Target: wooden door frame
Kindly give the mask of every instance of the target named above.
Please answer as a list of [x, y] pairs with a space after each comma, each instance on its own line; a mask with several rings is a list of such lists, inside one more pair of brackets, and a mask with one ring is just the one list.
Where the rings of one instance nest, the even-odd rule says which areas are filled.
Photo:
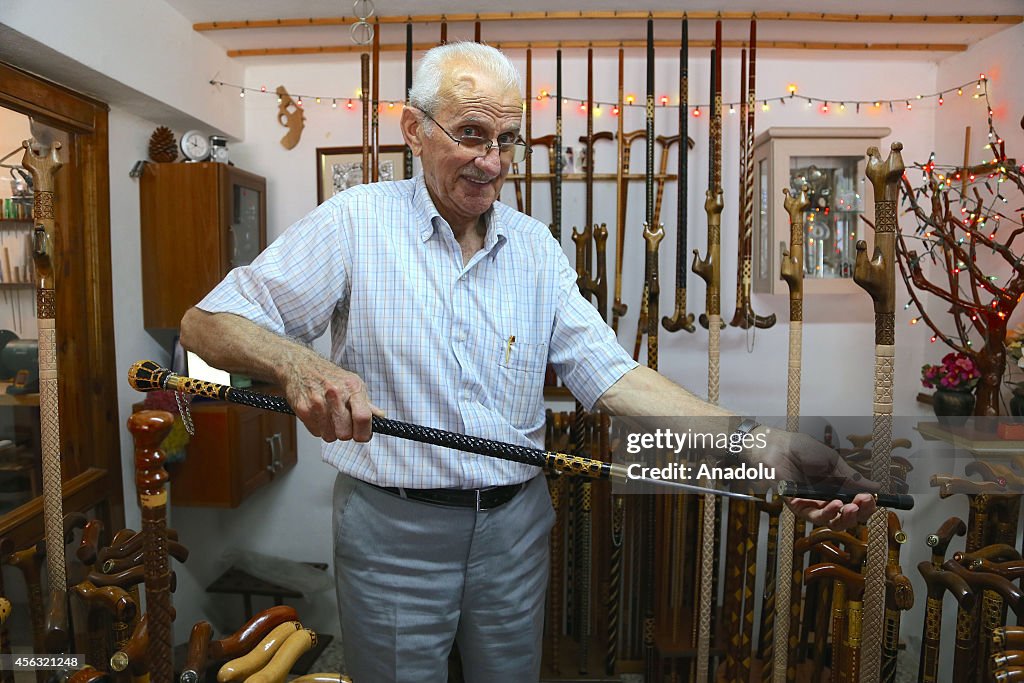
[[[58, 351], [61, 456], [65, 471], [63, 512], [94, 510], [110, 532], [124, 526], [124, 500], [121, 472], [120, 433], [115, 360], [111, 271], [108, 136], [108, 105], [0, 61], [0, 105], [68, 133], [69, 137], [65, 166], [58, 172], [55, 203], [57, 226], [55, 261], [57, 302], [56, 319]], [[42, 497], [37, 498], [0, 517], [0, 537], [10, 536], [18, 547], [27, 546], [43, 537]]]

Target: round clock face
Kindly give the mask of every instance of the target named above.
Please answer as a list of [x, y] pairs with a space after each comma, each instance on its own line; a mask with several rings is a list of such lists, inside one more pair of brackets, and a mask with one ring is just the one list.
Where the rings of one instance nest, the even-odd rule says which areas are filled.
[[211, 149], [211, 157], [214, 162], [227, 163], [229, 156], [228, 148], [224, 146], [213, 146]]
[[208, 157], [210, 150], [208, 139], [196, 130], [186, 132], [182, 137], [180, 145], [183, 153], [186, 158], [192, 161], [200, 161]]

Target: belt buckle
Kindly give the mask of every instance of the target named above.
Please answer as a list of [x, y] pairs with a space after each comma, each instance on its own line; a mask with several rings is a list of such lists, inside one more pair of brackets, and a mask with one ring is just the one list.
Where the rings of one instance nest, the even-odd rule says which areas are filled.
[[476, 499], [475, 504], [476, 512], [481, 512], [481, 491], [479, 488], [474, 490]]

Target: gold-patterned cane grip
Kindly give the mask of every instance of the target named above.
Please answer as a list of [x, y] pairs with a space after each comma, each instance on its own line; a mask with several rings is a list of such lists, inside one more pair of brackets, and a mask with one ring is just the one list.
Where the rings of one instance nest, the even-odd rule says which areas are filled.
[[932, 563], [937, 566], [941, 565], [945, 560], [945, 554], [949, 544], [955, 536], [965, 536], [967, 529], [965, 522], [958, 517], [953, 516], [946, 520], [934, 534], [930, 534], [926, 539], [926, 545], [932, 549]]
[[11, 613], [11, 602], [6, 597], [0, 596], [0, 625], [4, 625]]
[[937, 683], [938, 675], [942, 612], [942, 599], [946, 591], [952, 593], [962, 609], [971, 611], [975, 603], [975, 594], [963, 579], [956, 574], [947, 571], [929, 561], [923, 561], [918, 564], [918, 569], [925, 581], [927, 588], [926, 613], [922, 639], [922, 646], [918, 678], [921, 683]]
[[210, 644], [210, 661], [216, 661], [238, 657], [247, 652], [253, 647], [273, 629], [283, 623], [297, 620], [298, 616], [294, 607], [283, 605], [269, 608], [255, 615], [233, 634], [225, 638], [214, 641]]
[[645, 225], [644, 234], [646, 245], [645, 258], [646, 266], [648, 303], [647, 331], [648, 339], [648, 367], [657, 371], [658, 365], [658, 344], [660, 285], [658, 267], [658, 249], [665, 233], [661, 224], [652, 229], [650, 225]]
[[212, 626], [207, 620], [202, 620], [193, 625], [188, 644], [186, 660], [182, 671], [179, 677], [179, 683], [199, 683], [201, 677], [205, 679], [205, 672], [208, 660], [209, 647], [213, 632]]

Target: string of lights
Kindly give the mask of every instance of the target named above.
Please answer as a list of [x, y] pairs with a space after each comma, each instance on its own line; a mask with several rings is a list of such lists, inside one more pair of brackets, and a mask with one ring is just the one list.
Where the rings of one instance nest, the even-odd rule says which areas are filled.
[[[773, 103], [784, 107], [787, 103], [802, 102], [807, 107], [819, 106], [820, 113], [827, 114], [833, 111], [845, 111], [851, 107], [859, 114], [861, 107], [877, 109], [885, 107], [894, 112], [897, 107], [913, 111], [915, 101], [935, 100], [938, 106], [942, 106], [949, 95], [963, 96], [973, 85], [975, 91], [970, 96], [975, 99], [987, 98], [987, 77], [981, 73], [977, 79], [932, 93], [893, 98], [882, 98], [863, 100], [818, 97], [800, 94], [795, 83], [788, 84], [786, 95], [757, 99], [763, 111], [769, 111]], [[307, 102], [352, 110], [358, 106], [361, 94], [357, 88], [352, 96], [291, 94], [297, 106], [305, 107]], [[209, 84], [238, 91], [239, 97], [244, 98], [248, 93], [277, 95], [265, 86], [251, 87], [210, 79]], [[594, 115], [599, 115], [603, 107], [607, 108], [614, 117], [619, 114], [618, 103], [594, 100]], [[587, 98], [562, 96], [563, 104], [577, 103], [579, 111], [586, 113]], [[644, 109], [645, 105], [632, 93], [624, 98], [624, 106]], [[704, 110], [710, 112], [710, 103], [689, 104], [693, 116], [699, 118]], [[669, 95], [663, 95], [657, 100], [662, 108], [678, 108], [678, 102], [672, 103]], [[404, 99], [391, 100], [381, 99], [378, 104], [382, 109], [404, 104]], [[549, 90], [542, 89], [530, 100], [543, 101], [553, 97]], [[741, 102], [722, 102], [729, 114], [735, 114]]]

